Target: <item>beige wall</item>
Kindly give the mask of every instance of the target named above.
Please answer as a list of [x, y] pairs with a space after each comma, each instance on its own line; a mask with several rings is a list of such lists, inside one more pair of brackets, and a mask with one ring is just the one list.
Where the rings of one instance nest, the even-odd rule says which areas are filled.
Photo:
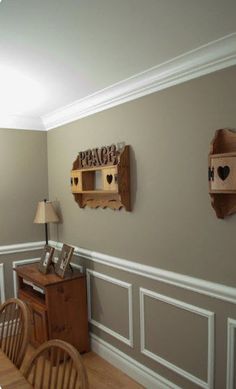
[[[236, 283], [235, 258], [235, 243], [236, 215], [223, 220], [217, 219], [210, 203], [207, 176], [209, 145], [217, 128], [236, 128], [235, 104], [236, 98], [236, 66], [182, 84], [99, 113], [53, 130], [48, 133], [48, 166], [50, 198], [58, 201], [63, 223], [51, 229], [53, 239], [117, 257], [186, 275], [235, 287]], [[126, 291], [122, 288], [93, 276], [90, 282], [91, 331], [95, 334], [159, 374], [185, 389], [199, 389], [198, 379], [207, 382], [207, 371], [212, 361], [215, 361], [214, 377], [216, 389], [224, 389], [226, 384], [227, 348], [227, 318], [236, 318], [236, 305], [176, 287], [86, 260], [83, 264], [100, 275], [128, 282], [132, 286], [133, 338], [133, 347], [120, 339], [119, 335], [129, 338], [128, 326], [131, 321]], [[131, 168], [132, 212], [104, 210], [80, 209], [70, 192], [70, 171], [79, 151], [123, 141], [131, 146]], [[142, 312], [140, 297], [140, 287], [159, 295], [175, 300], [173, 305], [155, 298], [144, 297], [144, 308]], [[141, 351], [141, 333], [145, 338], [145, 348], [154, 355], [154, 359]], [[183, 370], [184, 374], [160, 362], [159, 357]], [[214, 348], [208, 356], [208, 341], [212, 335]], [[215, 330], [215, 336], [209, 328], [210, 322]], [[145, 324], [144, 332], [141, 327], [142, 319]], [[206, 317], [201, 311], [206, 310]]]
[[37, 202], [48, 196], [47, 169], [47, 135], [45, 132], [9, 130], [0, 129], [0, 180], [1, 184], [0, 197], [1, 210], [0, 223], [0, 245], [6, 245], [44, 240], [44, 230], [42, 225], [34, 225], [33, 222]]
[[[217, 219], [210, 203], [207, 178], [207, 159], [210, 142], [216, 130], [223, 127], [236, 128], [235, 106], [236, 94], [234, 82], [236, 75], [236, 68], [231, 68], [162, 91], [91, 116], [49, 132], [48, 137], [49, 184], [50, 198], [59, 200], [64, 223], [59, 228], [59, 240], [108, 254], [157, 267], [235, 286], [235, 241], [236, 215], [221, 221]], [[72, 196], [69, 183], [70, 171], [79, 151], [122, 141], [131, 144], [132, 212], [121, 211], [80, 209]]]

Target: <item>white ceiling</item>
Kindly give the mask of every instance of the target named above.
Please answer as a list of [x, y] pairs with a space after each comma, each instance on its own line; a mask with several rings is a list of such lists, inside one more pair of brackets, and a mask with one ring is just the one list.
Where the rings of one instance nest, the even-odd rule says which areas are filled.
[[235, 32], [236, 0], [230, 0], [105, 0], [3, 0], [0, 4], [0, 120], [13, 115], [18, 115], [36, 120], [105, 88], [203, 45]]

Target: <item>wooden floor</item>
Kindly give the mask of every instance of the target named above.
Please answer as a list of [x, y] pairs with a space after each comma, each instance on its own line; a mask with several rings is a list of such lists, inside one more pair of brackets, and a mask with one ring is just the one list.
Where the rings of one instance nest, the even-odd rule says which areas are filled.
[[[134, 381], [125, 374], [113, 366], [93, 352], [88, 353], [82, 355], [82, 357], [88, 374], [89, 384], [89, 389], [143, 389], [145, 388]], [[27, 360], [34, 350], [32, 346], [29, 346], [23, 363]]]

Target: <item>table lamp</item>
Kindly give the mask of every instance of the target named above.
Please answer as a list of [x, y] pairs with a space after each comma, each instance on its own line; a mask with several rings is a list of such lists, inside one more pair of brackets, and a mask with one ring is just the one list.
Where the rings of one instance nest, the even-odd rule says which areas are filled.
[[45, 233], [46, 243], [48, 246], [48, 234], [47, 223], [54, 222], [59, 222], [59, 218], [55, 211], [53, 207], [52, 202], [48, 201], [45, 198], [44, 201], [40, 201], [38, 204], [35, 217], [34, 219], [34, 223], [39, 224], [45, 224]]

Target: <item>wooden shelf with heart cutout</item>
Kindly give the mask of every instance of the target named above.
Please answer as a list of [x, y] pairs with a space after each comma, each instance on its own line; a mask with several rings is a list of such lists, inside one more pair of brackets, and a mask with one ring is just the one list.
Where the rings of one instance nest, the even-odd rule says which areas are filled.
[[228, 129], [221, 129], [216, 131], [215, 135], [211, 143], [210, 148], [208, 170], [209, 191], [211, 198], [211, 202], [218, 218], [223, 218], [236, 212], [236, 132]]
[[112, 145], [81, 152], [80, 151], [77, 158], [73, 164], [73, 168], [71, 172], [71, 189], [75, 200], [81, 208], [88, 206], [92, 208], [100, 207], [104, 208], [108, 207], [115, 210], [120, 209], [124, 207], [127, 211], [131, 211], [130, 200], [130, 179], [129, 146], [124, 146], [121, 150], [117, 150], [116, 145]]

